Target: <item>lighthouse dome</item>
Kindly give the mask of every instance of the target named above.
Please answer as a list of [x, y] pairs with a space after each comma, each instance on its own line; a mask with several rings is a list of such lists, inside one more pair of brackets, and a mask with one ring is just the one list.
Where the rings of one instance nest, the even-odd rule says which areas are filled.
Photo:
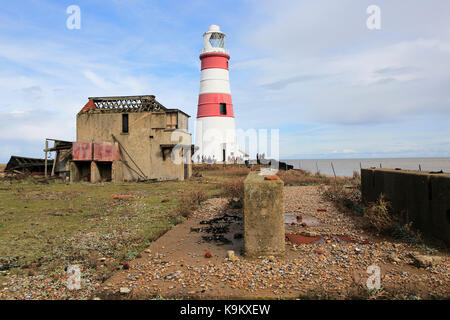
[[218, 25], [214, 25], [214, 24], [210, 26], [209, 27], [209, 31], [214, 32], [220, 32], [220, 27]]

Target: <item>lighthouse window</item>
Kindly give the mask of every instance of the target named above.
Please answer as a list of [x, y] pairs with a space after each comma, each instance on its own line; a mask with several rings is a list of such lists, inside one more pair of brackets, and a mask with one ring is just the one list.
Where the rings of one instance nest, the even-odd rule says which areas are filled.
[[128, 116], [128, 114], [122, 114], [122, 133], [128, 133], [129, 129]]
[[213, 32], [210, 37], [209, 40], [212, 47], [215, 47], [224, 48], [225, 44], [224, 43], [224, 34], [216, 32]]
[[222, 115], [226, 115], [227, 113], [226, 107], [226, 103], [220, 103], [220, 114]]

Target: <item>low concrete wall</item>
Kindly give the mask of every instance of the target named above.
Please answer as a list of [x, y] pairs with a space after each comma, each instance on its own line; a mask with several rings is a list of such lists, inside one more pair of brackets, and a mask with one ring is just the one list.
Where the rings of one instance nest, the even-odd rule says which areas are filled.
[[283, 193], [284, 184], [280, 179], [274, 180], [266, 180], [256, 170], [249, 173], [244, 182], [244, 246], [246, 256], [251, 257], [256, 257], [266, 255], [281, 255], [285, 250], [284, 202], [284, 191]]
[[382, 193], [391, 203], [394, 214], [400, 214], [407, 222], [412, 221], [414, 226], [422, 231], [426, 234], [431, 235], [444, 241], [449, 245], [450, 243], [450, 174], [436, 174], [425, 172], [404, 170], [386, 169], [361, 169], [362, 196], [364, 203], [375, 202]]

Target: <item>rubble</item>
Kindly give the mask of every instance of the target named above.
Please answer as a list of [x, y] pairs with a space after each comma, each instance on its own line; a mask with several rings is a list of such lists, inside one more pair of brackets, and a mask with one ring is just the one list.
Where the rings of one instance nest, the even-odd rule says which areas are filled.
[[236, 253], [232, 250], [228, 250], [227, 253], [227, 259], [233, 262], [237, 261], [240, 259], [234, 254]]

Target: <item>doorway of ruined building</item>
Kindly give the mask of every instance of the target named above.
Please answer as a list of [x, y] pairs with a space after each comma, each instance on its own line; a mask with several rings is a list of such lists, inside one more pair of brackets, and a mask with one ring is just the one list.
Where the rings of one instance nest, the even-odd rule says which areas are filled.
[[105, 182], [113, 181], [112, 180], [112, 162], [97, 162], [97, 164], [100, 176], [100, 181]]
[[78, 179], [76, 178], [75, 177], [74, 181], [81, 181], [90, 182], [91, 176], [91, 162], [89, 161], [74, 161], [73, 164], [75, 165], [78, 172]]

